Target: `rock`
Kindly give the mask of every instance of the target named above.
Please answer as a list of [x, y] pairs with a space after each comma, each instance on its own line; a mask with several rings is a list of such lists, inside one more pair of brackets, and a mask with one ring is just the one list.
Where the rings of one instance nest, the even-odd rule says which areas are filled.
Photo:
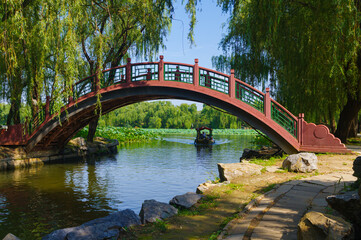
[[210, 181], [208, 181], [199, 185], [198, 186], [196, 190], [196, 193], [201, 194], [208, 190], [209, 189], [216, 187], [223, 186], [221, 185], [226, 185], [230, 183], [229, 181], [225, 181], [220, 183], [213, 183]]
[[81, 137], [80, 137], [73, 139], [69, 141], [70, 144], [74, 146], [79, 148], [79, 150], [86, 151], [87, 149], [87, 143], [85, 139]]
[[99, 240], [115, 238], [119, 235], [120, 229], [123, 227], [127, 227], [140, 224], [140, 220], [138, 216], [130, 209], [126, 209], [109, 215], [105, 217], [92, 220], [81, 225], [77, 227], [68, 228], [57, 230], [49, 234], [42, 238], [42, 240], [87, 240], [85, 239], [94, 240]]
[[187, 192], [186, 194], [180, 195], [175, 196], [174, 198], [170, 200], [169, 204], [177, 206], [188, 209], [190, 208], [198, 202], [203, 196], [203, 195], [191, 192]]
[[283, 161], [282, 168], [287, 169], [290, 171], [306, 173], [307, 172], [313, 172], [311, 171], [317, 170], [317, 164], [318, 160], [316, 155], [313, 153], [297, 153], [299, 154], [294, 154], [290, 155]]
[[67, 234], [71, 233], [72, 231], [76, 231], [81, 227], [71, 227], [73, 228], [68, 228], [56, 230], [47, 235], [42, 238], [42, 240], [66, 240], [67, 238]]
[[359, 156], [354, 160], [353, 165], [353, 169], [354, 171], [353, 176], [358, 177], [356, 178], [361, 178], [361, 156]]
[[336, 210], [341, 214], [347, 219], [356, 225], [357, 229], [361, 229], [361, 208], [360, 197], [358, 194], [357, 190], [353, 191], [344, 193], [346, 194], [337, 195], [333, 195], [326, 197], [326, 200], [331, 207]]
[[361, 156], [359, 156], [354, 160], [353, 165], [353, 169], [354, 171], [353, 176], [358, 177], [356, 178], [361, 179]]
[[142, 206], [141, 210], [139, 214], [142, 224], [155, 222], [157, 219], [162, 220], [170, 217], [177, 214], [178, 210], [174, 207], [166, 203], [159, 202], [155, 200], [151, 199], [153, 200], [145, 200], [142, 205]]
[[21, 240], [19, 238], [14, 235], [10, 233], [9, 233], [2, 239], [5, 240]]
[[275, 156], [282, 156], [284, 152], [280, 149], [279, 148], [265, 147], [264, 146], [259, 150], [254, 150], [245, 148], [243, 151], [243, 153], [239, 161], [256, 158], [266, 159]]
[[263, 169], [263, 166], [246, 162], [242, 161], [244, 162], [236, 163], [225, 163], [227, 164], [222, 163], [218, 163], [218, 167], [219, 175], [221, 181], [230, 181], [238, 177], [244, 176], [248, 176], [261, 174], [261, 169]]
[[80, 137], [79, 137], [69, 141], [69, 146], [73, 147], [72, 148], [67, 150], [71, 152], [75, 150], [81, 155], [91, 155], [93, 154], [98, 155], [103, 154], [116, 153], [117, 151], [117, 146], [119, 145], [119, 141], [114, 139], [109, 139], [98, 137], [95, 138], [93, 142], [87, 142], [84, 138]]
[[341, 218], [317, 212], [308, 212], [301, 220], [298, 226], [298, 240], [308, 240], [329, 239], [351, 239], [353, 235], [352, 225]]

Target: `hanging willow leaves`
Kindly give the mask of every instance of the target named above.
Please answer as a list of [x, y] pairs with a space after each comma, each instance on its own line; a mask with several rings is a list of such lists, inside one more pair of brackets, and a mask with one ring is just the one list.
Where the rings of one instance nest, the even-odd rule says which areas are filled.
[[[51, 96], [54, 112], [59, 112], [65, 101], [73, 95], [71, 87], [76, 81], [96, 72], [101, 79], [101, 70], [108, 67], [117, 66], [129, 56], [143, 57], [151, 60], [163, 45], [163, 41], [170, 29], [174, 0], [147, 0], [141, 1], [135, 0], [115, 1], [75, 0], [70, 1], [62, 0], [5, 0], [0, 3], [0, 88], [1, 97], [10, 103], [7, 125], [20, 123], [20, 105], [27, 105], [31, 107], [31, 114], [35, 115], [44, 105], [46, 96]], [[188, 0], [186, 4], [186, 9], [190, 14], [191, 19], [189, 40], [193, 41], [192, 37], [195, 19], [197, 0]]]
[[231, 13], [228, 28], [228, 34], [223, 38], [221, 45], [224, 51], [224, 55], [213, 58], [214, 64], [220, 68], [229, 67], [235, 68], [238, 77], [251, 83], [271, 86], [274, 96], [293, 113], [305, 112], [306, 120], [331, 124], [339, 118], [337, 135], [344, 141], [348, 134], [350, 122], [357, 114], [361, 107], [361, 82], [360, 19], [361, 10], [358, 1], [350, 0], [303, 0], [299, 1], [287, 0], [268, 1], [264, 0], [251, 0], [247, 1], [235, 0], [219, 0], [218, 4], [227, 12]]

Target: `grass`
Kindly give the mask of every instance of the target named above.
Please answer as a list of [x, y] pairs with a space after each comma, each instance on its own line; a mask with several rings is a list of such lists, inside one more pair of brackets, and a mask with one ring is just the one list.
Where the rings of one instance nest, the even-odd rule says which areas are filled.
[[218, 194], [214, 194], [216, 195], [207, 195], [198, 202], [201, 203], [197, 206], [197, 210], [201, 212], [205, 210], [210, 208], [214, 208], [218, 206], [219, 203], [216, 200], [220, 198], [220, 195]]
[[199, 201], [198, 205], [189, 209], [179, 209], [178, 214], [180, 216], [191, 216], [200, 215], [204, 213], [204, 211], [208, 209], [217, 207], [219, 203], [216, 200], [220, 198], [220, 195], [218, 194], [214, 194], [212, 195], [206, 195]]
[[347, 140], [347, 144], [354, 145], [360, 145], [361, 143], [361, 138], [356, 137], [354, 138], [348, 138]]
[[231, 183], [226, 186], [229, 188], [229, 189], [225, 191], [226, 194], [230, 194], [234, 191], [244, 191], [244, 186], [243, 184], [239, 184]]
[[284, 159], [286, 156], [281, 157], [283, 158], [277, 157], [272, 157], [269, 159], [250, 159], [249, 162], [252, 163], [263, 166], [272, 166], [276, 164], [278, 162]]
[[222, 230], [218, 230], [218, 231], [213, 233], [209, 238], [208, 240], [216, 240], [221, 232], [222, 232]]
[[168, 230], [168, 225], [165, 221], [157, 219], [156, 220], [153, 224], [154, 227], [156, 231], [164, 233], [165, 232]]
[[305, 175], [297, 175], [293, 177], [289, 180], [298, 180], [308, 177]]
[[217, 175], [217, 174], [212, 171], [210, 172], [205, 172], [209, 175], [209, 179], [206, 179], [206, 181], [210, 181], [214, 184], [216, 184], [220, 182], [220, 179]]
[[181, 216], [192, 216], [199, 215], [202, 213], [199, 210], [195, 209], [179, 209], [178, 211], [178, 215]]
[[265, 193], [273, 189], [276, 185], [274, 182], [273, 184], [269, 184], [269, 185], [265, 187], [260, 190], [262, 193]]

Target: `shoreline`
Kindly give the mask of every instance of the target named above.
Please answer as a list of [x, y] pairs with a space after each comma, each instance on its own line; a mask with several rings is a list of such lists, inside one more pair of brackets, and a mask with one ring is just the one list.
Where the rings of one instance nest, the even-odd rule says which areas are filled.
[[109, 155], [117, 153], [117, 148], [119, 144], [118, 140], [114, 140], [102, 138], [97, 137], [92, 144], [87, 142], [82, 138], [78, 138], [71, 140], [64, 150], [60, 152], [56, 150], [44, 151], [37, 151], [29, 153], [26, 153], [23, 147], [12, 148], [8, 147], [0, 147], [0, 153], [2, 153], [0, 161], [0, 172], [5, 171], [9, 171], [17, 169], [25, 168], [29, 168], [33, 166], [55, 163], [61, 163], [79, 160], [90, 156]]
[[[136, 226], [129, 228], [127, 232], [123, 232], [128, 239], [149, 239], [149, 235], [154, 239], [173, 239], [177, 236], [182, 235], [192, 237], [197, 237], [197, 239], [213, 239], [224, 236], [224, 230], [227, 230], [226, 225], [233, 219], [238, 219], [244, 217], [244, 213], [258, 202], [270, 191], [274, 191], [277, 187], [291, 180], [297, 180], [313, 176], [322, 175], [332, 172], [336, 172], [349, 170], [355, 155], [323, 155], [319, 155], [320, 160], [320, 172], [306, 173], [308, 174], [287, 172], [279, 170], [282, 159], [276, 161], [269, 166], [263, 167], [267, 170], [259, 175], [245, 177], [241, 177], [227, 184], [220, 184], [215, 188], [207, 190], [205, 194], [211, 197], [212, 201], [204, 204], [198, 205], [190, 210], [182, 211], [177, 215], [169, 219], [163, 220], [156, 223]], [[189, 227], [197, 223], [197, 229], [190, 230]], [[160, 225], [165, 229], [158, 229]], [[271, 163], [268, 159], [264, 161]], [[185, 228], [190, 231], [185, 232]], [[336, 161], [338, 166], [335, 165]]]

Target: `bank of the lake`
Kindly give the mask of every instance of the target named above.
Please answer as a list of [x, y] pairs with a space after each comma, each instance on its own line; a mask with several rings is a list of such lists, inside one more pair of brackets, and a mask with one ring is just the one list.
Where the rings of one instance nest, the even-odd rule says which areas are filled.
[[116, 155], [104, 157], [95, 157], [78, 162], [47, 165], [1, 173], [0, 178], [0, 238], [11, 232], [23, 239], [38, 239], [53, 230], [66, 227], [76, 226], [93, 219], [105, 216], [112, 212], [129, 208], [138, 214], [143, 200], [152, 199], [167, 202], [176, 195], [195, 190], [199, 184], [218, 175], [217, 162], [238, 162], [244, 148], [251, 147], [252, 135], [215, 135], [216, 143], [212, 148], [196, 148], [193, 144], [195, 132], [190, 135], [178, 135], [174, 134], [162, 135], [162, 139], [145, 142], [135, 142], [123, 144]]
[[[284, 158], [273, 158], [271, 161], [267, 160], [253, 160], [249, 162], [259, 164], [265, 168], [260, 175], [244, 176], [232, 180], [230, 184], [223, 185], [210, 189], [205, 192], [209, 200], [200, 203], [190, 210], [181, 210], [178, 215], [163, 221], [143, 226], [136, 226], [125, 232], [117, 239], [170, 239], [194, 239], [215, 240], [221, 234], [224, 227], [233, 219], [242, 218], [244, 214], [243, 210], [248, 203], [254, 199], [271, 190], [278, 185], [293, 180], [298, 180], [309, 177], [332, 173], [348, 173], [352, 174], [352, 166], [357, 154], [351, 154], [343, 155], [339, 154], [320, 154], [318, 157], [318, 170], [311, 173], [295, 173], [282, 170], [281, 167]], [[337, 213], [329, 209], [324, 209], [330, 214]], [[343, 182], [341, 188], [344, 187]]]

